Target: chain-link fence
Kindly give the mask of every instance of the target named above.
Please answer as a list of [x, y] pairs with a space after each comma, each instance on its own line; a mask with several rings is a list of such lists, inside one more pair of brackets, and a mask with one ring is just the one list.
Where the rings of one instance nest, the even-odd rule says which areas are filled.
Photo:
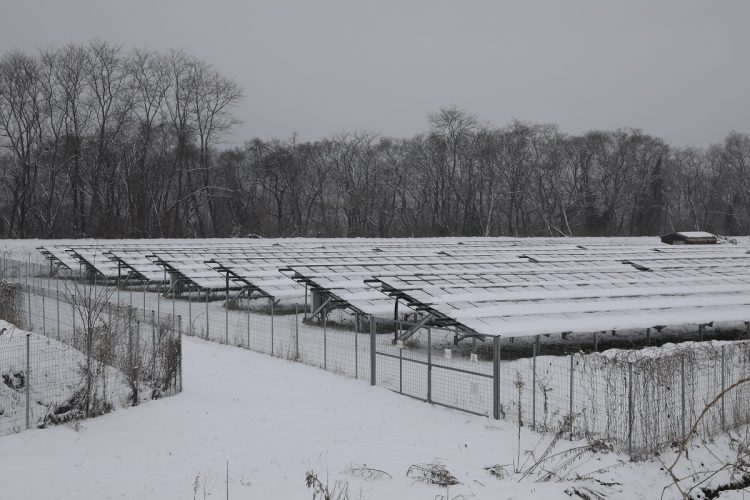
[[[538, 431], [603, 441], [635, 457], [653, 453], [681, 439], [715, 396], [750, 373], [750, 344], [744, 340], [747, 325], [698, 325], [623, 332], [594, 332], [588, 335], [559, 333], [517, 338], [471, 337], [456, 343], [456, 331], [328, 309], [311, 318], [305, 305], [272, 301], [269, 297], [249, 298], [236, 292], [192, 290], [181, 286], [176, 298], [171, 287], [125, 280], [118, 289], [112, 282], [83, 281], [74, 273], [50, 273], [50, 266], [5, 261], [2, 266], [25, 289], [23, 318], [32, 329], [81, 349], [80, 337], [65, 342], [65, 332], [80, 332], [84, 320], [68, 298], [72, 291], [84, 289], [83, 297], [102, 297], [132, 314], [124, 316], [137, 325], [136, 345], [147, 345], [150, 328], [167, 320], [177, 332], [303, 363], [379, 385], [398, 393], [439, 405], [493, 418], [501, 418]], [[750, 385], [742, 384], [728, 392], [701, 417], [696, 435], [706, 437], [750, 420]], [[128, 367], [112, 363], [125, 373]], [[104, 308], [102, 317], [113, 313]]]
[[[46, 278], [38, 271], [47, 272], [47, 267], [10, 262], [3, 260], [3, 306], [0, 311], [3, 322], [0, 332], [0, 435], [103, 414], [116, 408], [135, 405], [144, 400], [161, 398], [179, 392], [182, 387], [182, 352], [179, 321], [169, 314], [160, 314], [113, 302], [108, 290], [80, 281]], [[13, 289], [13, 307], [9, 307], [8, 291]], [[52, 284], [58, 289], [44, 288], [39, 284]], [[9, 268], [22, 272], [10, 273]]]

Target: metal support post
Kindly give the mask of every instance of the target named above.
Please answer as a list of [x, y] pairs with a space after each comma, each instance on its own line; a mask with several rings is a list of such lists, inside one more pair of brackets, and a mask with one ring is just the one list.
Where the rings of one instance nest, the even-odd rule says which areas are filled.
[[633, 366], [631, 361], [628, 365], [628, 453], [632, 458], [632, 445], [633, 423], [633, 417], [634, 413], [633, 404]]
[[[60, 338], [60, 303], [59, 290], [56, 290], [56, 325], [57, 335], [58, 341]], [[57, 284], [59, 287], [59, 282]]]
[[250, 307], [249, 305], [246, 312], [245, 310], [245, 321], [247, 324], [247, 348], [250, 349]]
[[428, 349], [427, 354], [427, 401], [432, 404], [432, 348], [431, 329], [429, 326], [427, 329], [427, 345]]
[[25, 385], [25, 395], [26, 413], [25, 418], [26, 422], [26, 429], [30, 429], [31, 415], [30, 398], [31, 400], [31, 380], [30, 357], [30, 338], [31, 336], [28, 332], [26, 335], [26, 372], [24, 381]]
[[370, 316], [369, 324], [370, 336], [370, 382], [372, 386], [376, 385], [376, 325], [374, 316]]
[[46, 334], [46, 308], [45, 303], [46, 305], [45, 294], [45, 289], [43, 288], [41, 289], [42, 307], [42, 318], [43, 334], [47, 335]]
[[537, 354], [539, 342], [539, 335], [535, 336], [535, 341], [532, 347], [532, 428], [535, 428], [536, 422], [536, 400], [537, 372], [536, 368], [537, 364]]
[[157, 316], [161, 317], [160, 316], [161, 288], [160, 284], [157, 283], [156, 287], [157, 289], [157, 308], [156, 310]]
[[[28, 313], [28, 330], [32, 330], [31, 307], [31, 296], [30, 298], [31, 293], [30, 289], [27, 284], [27, 293]], [[28, 277], [27, 275], [27, 279], [28, 281]]]
[[225, 343], [228, 344], [229, 342], [229, 322], [228, 318], [229, 308], [229, 273], [226, 273], [225, 301], [224, 305], [225, 311]]
[[495, 419], [499, 419], [501, 414], [500, 409], [500, 353], [501, 355], [500, 346], [500, 338], [496, 336], [493, 339], [493, 416]]
[[207, 341], [210, 337], [209, 332], [210, 332], [210, 328], [209, 307], [209, 292], [210, 291], [206, 290], [205, 304], [206, 312], [206, 330], [205, 328], [206, 339]]
[[[172, 305], [172, 316], [174, 317], [176, 313], [176, 294], [175, 285], [173, 285], [172, 288], [172, 295], [171, 299]], [[179, 280], [175, 283], [179, 284]]]
[[182, 318], [181, 315], [177, 317], [178, 323], [178, 330], [177, 330], [179, 342], [178, 341], [179, 349], [179, 357], [180, 361], [179, 370], [179, 391], [182, 392], [183, 386], [182, 376], [183, 372], [182, 365], [183, 367], [182, 352], [182, 330], [181, 326], [182, 322]]
[[275, 355], [274, 354], [274, 302], [273, 297], [269, 298], [270, 302], [271, 322], [271, 356]]
[[399, 393], [402, 394], [403, 392], [403, 342], [402, 342], [398, 344], [399, 354]]
[[156, 351], [157, 353], [156, 344], [156, 333], [155, 318], [155, 314], [153, 310], [151, 310], [151, 320], [152, 346], [152, 371], [151, 369], [152, 377], [152, 383], [156, 383], [157, 378], [156, 369]]
[[573, 418], [574, 386], [574, 354], [571, 354], [570, 359], [570, 369], [569, 380], [570, 384], [569, 389], [569, 407], [570, 429], [570, 439], [573, 440], [573, 424], [574, 416]]
[[726, 388], [725, 383], [725, 365], [726, 367], [725, 358], [725, 345], [721, 345], [721, 388], [722, 392], [721, 401], [721, 423], [722, 429], [726, 429], [725, 408], [725, 397], [724, 392]]
[[355, 379], [358, 379], [358, 339], [360, 326], [359, 322], [360, 318], [359, 314], [357, 314], [356, 319], [356, 323], [354, 336], [354, 351], [355, 357], [354, 355], [355, 369]]
[[73, 346], [76, 347], [76, 311], [75, 306], [72, 302], [71, 304], [72, 316], [73, 340]]
[[681, 357], [680, 363], [681, 367], [681, 433], [684, 439], [686, 432], [686, 405], [685, 374], [685, 354], [683, 353]]
[[192, 335], [193, 324], [192, 319], [192, 299], [191, 294], [189, 288], [187, 288], [188, 304], [188, 318], [189, 322], [188, 325], [188, 335]]
[[323, 311], [323, 341], [324, 361], [324, 370], [327, 370], [327, 311]]
[[[295, 361], [299, 361], [300, 357], [299, 350], [299, 321], [298, 310], [298, 306], [295, 302]], [[356, 358], [355, 363], [356, 365]], [[356, 379], [356, 373], [355, 376]], [[356, 342], [356, 337], [355, 340]]]

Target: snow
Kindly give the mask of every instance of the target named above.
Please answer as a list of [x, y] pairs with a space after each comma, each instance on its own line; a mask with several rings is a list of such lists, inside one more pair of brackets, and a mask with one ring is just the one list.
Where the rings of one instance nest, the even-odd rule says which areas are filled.
[[692, 238], [715, 238], [716, 236], [711, 233], [700, 231], [681, 231], [676, 233], [685, 237]]
[[[25, 432], [2, 438], [3, 457], [0, 461], [0, 483], [3, 498], [45, 500], [63, 496], [80, 500], [114, 498], [168, 499], [191, 498], [195, 475], [205, 475], [212, 480], [211, 496], [224, 496], [225, 465], [228, 460], [230, 498], [311, 498], [311, 492], [304, 487], [304, 472], [311, 469], [330, 481], [347, 480], [355, 499], [360, 490], [366, 499], [415, 498], [433, 499], [445, 489], [414, 483], [404, 475], [409, 465], [439, 458], [463, 484], [450, 488], [450, 496], [461, 494], [474, 498], [560, 498], [568, 484], [500, 481], [490, 476], [482, 467], [510, 463], [516, 454], [515, 429], [511, 424], [437, 408], [305, 366], [259, 355], [248, 351], [186, 338], [184, 342], [185, 368], [183, 394], [80, 423], [78, 430], [67, 426]], [[341, 473], [355, 462], [387, 471], [394, 479], [363, 481]], [[587, 457], [579, 473], [583, 474], [623, 458], [610, 455]], [[532, 447], [539, 438], [523, 430], [522, 443]], [[44, 471], [44, 480], [35, 480], [28, 475], [31, 470]], [[656, 489], [666, 479], [649, 472]], [[632, 486], [642, 488], [643, 481], [633, 481]]]
[[[612, 470], [594, 474], [602, 482], [619, 482], [622, 486], [605, 487], [592, 480], [535, 483], [535, 476], [520, 482], [518, 474], [502, 481], [490, 476], [483, 467], [512, 463], [519, 455], [515, 428], [511, 423], [474, 416], [421, 403], [366, 384], [301, 365], [247, 351], [185, 337], [184, 342], [184, 393], [68, 426], [28, 431], [1, 438], [0, 479], [2, 498], [43, 500], [63, 497], [81, 500], [99, 500], [112, 498], [167, 499], [192, 498], [194, 479], [208, 478], [210, 498], [224, 498], [226, 466], [229, 462], [229, 498], [313, 498], [304, 485], [304, 473], [311, 469], [330, 482], [349, 481], [352, 498], [377, 499], [433, 499], [446, 494], [446, 489], [413, 482], [404, 475], [411, 464], [439, 459], [462, 483], [449, 489], [449, 499], [459, 495], [476, 499], [519, 498], [566, 499], [565, 489], [586, 486], [614, 499], [657, 498], [669, 480], [657, 461], [630, 463], [623, 457], [612, 453], [585, 453], [574, 472], [581, 476], [611, 465]], [[351, 464], [363, 464], [389, 472], [393, 479], [365, 481], [343, 473]], [[551, 438], [521, 429], [521, 459], [528, 449], [540, 454]], [[559, 451], [584, 444], [562, 440], [556, 447]], [[693, 461], [708, 454], [701, 449], [690, 450]], [[669, 462], [674, 452], [666, 452], [662, 460]], [[730, 452], [718, 443], [719, 454]], [[678, 498], [673, 490], [663, 498]]]

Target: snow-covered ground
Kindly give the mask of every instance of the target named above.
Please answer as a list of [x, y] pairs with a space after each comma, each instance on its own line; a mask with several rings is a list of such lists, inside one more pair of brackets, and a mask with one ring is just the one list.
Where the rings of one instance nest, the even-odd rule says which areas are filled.
[[[566, 473], [590, 479], [538, 483], [536, 473], [522, 480], [510, 464], [518, 460], [517, 431], [513, 424], [440, 408], [399, 396], [385, 389], [302, 365], [240, 349], [191, 338], [184, 338], [184, 392], [172, 398], [147, 402], [140, 406], [71, 425], [23, 432], [0, 438], [0, 498], [38, 500], [65, 498], [99, 500], [111, 498], [168, 499], [193, 499], [195, 483], [199, 484], [196, 498], [203, 498], [203, 484], [211, 498], [226, 498], [226, 468], [229, 463], [229, 498], [292, 499], [313, 497], [304, 482], [305, 471], [312, 470], [331, 485], [349, 483], [350, 499], [399, 499], [472, 498], [480, 499], [567, 498], [566, 490], [589, 488], [614, 499], [658, 498], [669, 481], [658, 461], [630, 463], [622, 455], [586, 452]], [[419, 483], [405, 475], [410, 465], [438, 459], [462, 483], [447, 489]], [[521, 430], [521, 461], [527, 461], [526, 449], [539, 456], [552, 438]], [[364, 465], [387, 472], [391, 477], [366, 481], [346, 472], [349, 467]], [[484, 468], [500, 463], [512, 474], [504, 480], [495, 479]], [[571, 449], [584, 443], [560, 440], [554, 451]], [[705, 451], [693, 448], [690, 459], [701, 461], [709, 457]], [[668, 463], [674, 454], [666, 452], [661, 458]], [[664, 498], [676, 498], [676, 491], [669, 490]], [[715, 445], [721, 454], [727, 448]]]

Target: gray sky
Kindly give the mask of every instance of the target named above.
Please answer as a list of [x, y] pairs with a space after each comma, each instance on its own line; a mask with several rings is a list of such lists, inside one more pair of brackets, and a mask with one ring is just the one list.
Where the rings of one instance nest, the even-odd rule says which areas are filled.
[[285, 138], [296, 132], [303, 140], [322, 138], [336, 132], [365, 129], [392, 136], [409, 136], [426, 129], [426, 114], [452, 103], [498, 126], [515, 119], [557, 124], [566, 132], [577, 133], [596, 128], [639, 127], [676, 145], [704, 146], [720, 140], [732, 129], [750, 133], [750, 5], [748, 1], [607, 0], [487, 1], [389, 0], [367, 1], [345, 0], [246, 1], [212, 0], [64, 0], [0, 0], [0, 49], [30, 49], [99, 37], [128, 47], [179, 48], [203, 58], [243, 86], [246, 96], [236, 113], [242, 121], [229, 141], [238, 145], [250, 137]]

